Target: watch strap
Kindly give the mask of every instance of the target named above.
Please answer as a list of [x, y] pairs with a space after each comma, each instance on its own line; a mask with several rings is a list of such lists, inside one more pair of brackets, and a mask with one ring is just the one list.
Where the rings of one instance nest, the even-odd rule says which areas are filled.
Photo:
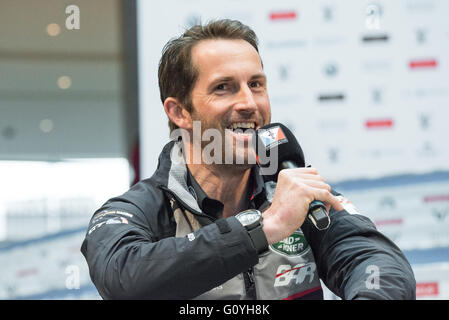
[[252, 229], [247, 231], [259, 255], [267, 251], [268, 249], [268, 242], [265, 234], [262, 228], [262, 224], [259, 224], [259, 225]]

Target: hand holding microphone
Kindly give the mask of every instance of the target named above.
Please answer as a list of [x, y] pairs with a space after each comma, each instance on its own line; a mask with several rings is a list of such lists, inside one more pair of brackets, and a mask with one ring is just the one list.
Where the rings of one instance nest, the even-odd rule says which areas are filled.
[[300, 227], [308, 216], [318, 230], [326, 229], [330, 222], [327, 212], [331, 206], [338, 210], [343, 209], [337, 198], [330, 193], [331, 188], [318, 173], [315, 168], [305, 167], [304, 157], [301, 147], [292, 133], [284, 125], [277, 123], [273, 123], [259, 129], [256, 133], [256, 151], [259, 161], [267, 158], [268, 153], [270, 161], [278, 161], [278, 169], [271, 177], [277, 184], [271, 206], [264, 213], [264, 229], [269, 243], [274, 243], [287, 237]]

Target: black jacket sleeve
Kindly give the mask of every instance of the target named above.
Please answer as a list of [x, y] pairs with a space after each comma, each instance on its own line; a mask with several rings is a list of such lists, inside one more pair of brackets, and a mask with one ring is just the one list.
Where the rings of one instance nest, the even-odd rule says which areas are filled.
[[356, 214], [350, 214], [344, 210], [338, 212], [332, 209], [330, 213], [331, 223], [327, 230], [319, 231], [308, 221], [303, 224], [302, 229], [313, 251], [317, 266], [319, 276], [330, 290], [343, 299], [404, 299], [409, 300], [416, 299], [416, 283], [411, 266], [399, 248], [391, 241], [377, 230], [372, 222], [366, 217]]
[[91, 278], [103, 299], [188, 299], [193, 298], [221, 284], [258, 263], [258, 255], [246, 231], [234, 217], [226, 218], [229, 228], [219, 228], [215, 222], [194, 232], [194, 237], [169, 237], [159, 240], [154, 239], [145, 217], [141, 211], [133, 204], [121, 202], [113, 202], [104, 206], [94, 214], [81, 249], [87, 261]]

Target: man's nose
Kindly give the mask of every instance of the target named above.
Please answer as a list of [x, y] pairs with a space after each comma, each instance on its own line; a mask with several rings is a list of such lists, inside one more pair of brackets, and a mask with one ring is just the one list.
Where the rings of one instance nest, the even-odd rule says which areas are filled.
[[257, 109], [257, 105], [252, 90], [246, 85], [240, 88], [237, 98], [238, 99], [235, 105], [234, 109], [237, 111], [241, 112], [250, 113], [255, 112]]

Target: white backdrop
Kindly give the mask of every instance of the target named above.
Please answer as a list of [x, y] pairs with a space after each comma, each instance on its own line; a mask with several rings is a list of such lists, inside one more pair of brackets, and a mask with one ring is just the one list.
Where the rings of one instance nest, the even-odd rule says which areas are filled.
[[[138, 5], [138, 16], [141, 164], [142, 179], [151, 176], [157, 166], [157, 158], [169, 135], [167, 120], [159, 96], [157, 70], [162, 48], [166, 42], [200, 19], [204, 22], [214, 18], [230, 18], [240, 20], [254, 29], [260, 39], [260, 52], [268, 79], [273, 121], [284, 123], [295, 133], [304, 151], [307, 162], [318, 168], [326, 180], [336, 185], [338, 190], [348, 196], [360, 211], [371, 218], [377, 226], [405, 251], [417, 271], [419, 298], [449, 298], [449, 276], [446, 263], [449, 259], [449, 204], [449, 128], [447, 124], [449, 114], [449, 0], [421, 0], [369, 1], [351, 0], [293, 1], [229, 0], [225, 2], [206, 0], [167, 0], [162, 2], [139, 0]], [[436, 257], [429, 258], [433, 253], [432, 248], [443, 248]]]
[[269, 82], [269, 90], [272, 106], [273, 121], [283, 122], [293, 130], [305, 151], [306, 160], [316, 166], [327, 179], [333, 181], [365, 177], [379, 177], [392, 174], [426, 172], [441, 169], [449, 169], [449, 145], [444, 137], [449, 137], [449, 129], [446, 122], [449, 117], [449, 25], [447, 21], [449, 2], [445, 0], [421, 1], [376, 1], [376, 6], [361, 0], [327, 1], [229, 1], [223, 2], [203, 0], [186, 1], [169, 0], [165, 1], [140, 1], [138, 8], [140, 99], [140, 121], [142, 148], [142, 177], [148, 177], [154, 171], [161, 148], [168, 139], [167, 120], [159, 98], [157, 68], [163, 46], [170, 38], [178, 35], [188, 26], [199, 19], [206, 21], [212, 18], [236, 18], [252, 27], [260, 38], [260, 50]]

